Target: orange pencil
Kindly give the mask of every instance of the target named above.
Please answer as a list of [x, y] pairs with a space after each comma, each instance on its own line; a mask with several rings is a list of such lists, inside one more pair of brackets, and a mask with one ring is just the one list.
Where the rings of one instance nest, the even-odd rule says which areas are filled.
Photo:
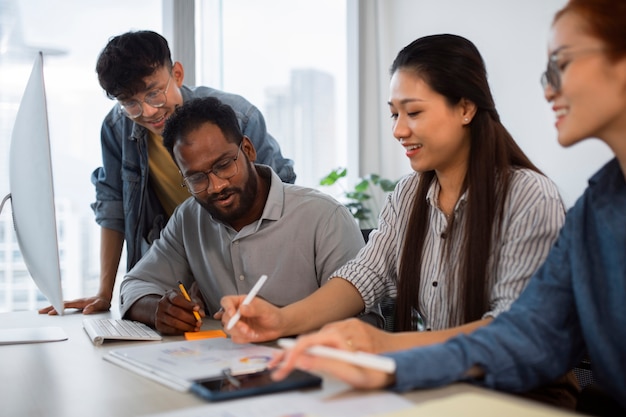
[[[182, 294], [185, 298], [187, 300], [191, 302], [192, 301], [186, 289], [181, 281], [179, 279], [178, 284], [179, 288]], [[198, 312], [197, 311], [193, 310], [194, 315], [197, 320], [197, 321], [201, 322], [202, 321], [200, 316]]]

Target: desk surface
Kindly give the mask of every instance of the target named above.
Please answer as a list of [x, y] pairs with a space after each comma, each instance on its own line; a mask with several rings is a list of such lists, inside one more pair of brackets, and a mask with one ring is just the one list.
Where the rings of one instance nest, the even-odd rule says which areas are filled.
[[[143, 415], [183, 409], [208, 404], [191, 393], [181, 393], [103, 360], [103, 355], [110, 349], [142, 343], [162, 343], [158, 342], [112, 342], [99, 346], [93, 345], [82, 328], [83, 314], [72, 313], [61, 316], [40, 315], [35, 312], [0, 313], [0, 328], [56, 326], [63, 328], [67, 334], [68, 340], [56, 342], [0, 346], [0, 373], [2, 382], [0, 389], [0, 414], [4, 416], [62, 416], [119, 417]], [[415, 391], [403, 396], [415, 403], [436, 399], [444, 399], [458, 393], [479, 392], [516, 402], [528, 407], [528, 412], [536, 408], [545, 414], [546, 407], [513, 397], [462, 384], [456, 384], [442, 389]], [[324, 378], [323, 389], [311, 394], [318, 396], [336, 395], [352, 390], [341, 382], [330, 378]], [[166, 337], [164, 341], [182, 340], [182, 337]], [[109, 317], [115, 314], [107, 313], [91, 317]]]

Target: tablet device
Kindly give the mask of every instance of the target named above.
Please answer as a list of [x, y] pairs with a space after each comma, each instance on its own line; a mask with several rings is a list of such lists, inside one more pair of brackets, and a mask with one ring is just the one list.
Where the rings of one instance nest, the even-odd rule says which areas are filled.
[[310, 373], [298, 370], [294, 370], [288, 377], [280, 381], [273, 381], [270, 376], [271, 371], [266, 369], [260, 372], [240, 375], [226, 375], [217, 379], [195, 381], [190, 388], [190, 391], [209, 401], [219, 401], [284, 391], [315, 387], [320, 387], [322, 382], [321, 378]]

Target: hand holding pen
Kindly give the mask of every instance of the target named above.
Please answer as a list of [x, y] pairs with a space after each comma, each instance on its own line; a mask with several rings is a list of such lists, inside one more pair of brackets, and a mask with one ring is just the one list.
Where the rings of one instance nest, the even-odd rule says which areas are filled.
[[[192, 302], [192, 300], [182, 282], [179, 279], [178, 284], [179, 288], [183, 296], [187, 301]], [[195, 317], [198, 322], [202, 322], [201, 318], [198, 312], [199, 311], [193, 310], [193, 313]]]
[[[248, 305], [254, 298], [258, 293], [267, 280], [267, 275], [262, 275], [245, 298], [242, 303], [242, 305]], [[241, 317], [241, 313], [240, 309], [237, 309], [236, 313], [232, 316], [227, 325], [225, 330], [231, 330]]]
[[[167, 291], [162, 297], [154, 296], [146, 296], [139, 300], [143, 301], [147, 310], [148, 315], [150, 310], [154, 316], [154, 328], [162, 334], [171, 335], [180, 334], [187, 332], [199, 331], [201, 327], [204, 314], [202, 300], [192, 300], [190, 294], [195, 294], [193, 286], [191, 288], [191, 293], [179, 282], [177, 288], [173, 288]], [[155, 312], [153, 303], [156, 298], [157, 301]]]
[[258, 342], [270, 340], [274, 340], [282, 335], [278, 330], [277, 321], [279, 318], [281, 309], [265, 300], [261, 297], [256, 297], [262, 285], [268, 281], [267, 277], [262, 276], [247, 295], [230, 295], [222, 297], [221, 304], [223, 311], [217, 318], [221, 320], [225, 330], [233, 341], [237, 343], [243, 343]]

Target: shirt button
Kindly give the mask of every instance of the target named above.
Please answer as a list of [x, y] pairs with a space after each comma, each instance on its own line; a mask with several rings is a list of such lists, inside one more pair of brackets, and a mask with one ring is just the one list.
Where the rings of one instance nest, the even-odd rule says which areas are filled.
[[243, 281], [244, 280], [244, 276], [242, 275], [240, 275], [239, 278], [240, 281]]
[[438, 286], [438, 282], [436, 281], [435, 280], [432, 284], [433, 287], [437, 287]]

